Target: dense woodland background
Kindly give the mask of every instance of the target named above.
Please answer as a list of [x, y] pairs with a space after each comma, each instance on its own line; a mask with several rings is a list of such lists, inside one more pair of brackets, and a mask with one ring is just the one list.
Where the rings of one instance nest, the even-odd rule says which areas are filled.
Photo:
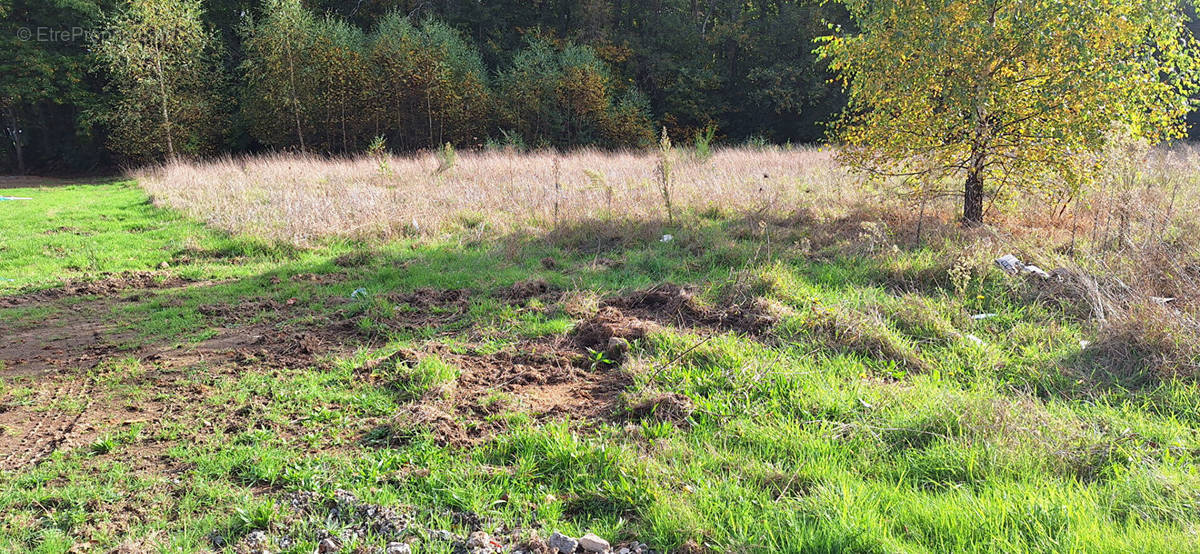
[[[548, 0], [500, 1], [305, 0], [303, 48], [291, 73], [295, 91], [270, 68], [271, 32], [281, 33], [279, 6], [260, 0], [203, 0], [201, 19], [218, 44], [211, 51], [220, 72], [204, 79], [203, 88], [214, 108], [209, 126], [216, 136], [183, 136], [183, 153], [249, 152], [300, 147], [300, 133], [308, 150], [334, 154], [364, 150], [374, 136], [385, 135], [392, 150], [407, 151], [451, 142], [459, 147], [479, 147], [487, 142], [562, 147], [584, 146], [625, 147], [649, 142], [660, 125], [685, 138], [713, 124], [721, 141], [813, 142], [823, 137], [822, 123], [844, 104], [840, 92], [812, 53], [814, 37], [828, 33], [827, 22], [844, 23], [845, 13], [816, 1], [656, 0]], [[125, 3], [112, 0], [0, 0], [5, 10], [1, 66], [5, 140], [0, 172], [17, 170], [12, 134], [20, 136], [27, 172], [92, 171], [156, 156], [153, 148], [127, 146], [132, 137], [113, 138], [125, 122], [116, 106], [125, 100], [116, 75], [97, 59], [95, 40], [22, 40], [20, 29], [104, 29]], [[294, 106], [301, 114], [300, 131], [288, 115]]]
[[[845, 106], [844, 96], [813, 52], [813, 38], [829, 34], [830, 25], [850, 25], [843, 8], [813, 0], [653, 0], [349, 0], [304, 0], [302, 9], [292, 0], [204, 0], [197, 2], [202, 41], [186, 45], [196, 56], [167, 71], [175, 90], [170, 133], [176, 153], [189, 156], [297, 149], [334, 155], [365, 151], [376, 136], [385, 137], [388, 149], [401, 152], [453, 144], [457, 147], [636, 147], [653, 142], [657, 128], [666, 127], [677, 141], [714, 128], [719, 143], [808, 143], [823, 139], [826, 121]], [[128, 4], [120, 0], [0, 0], [3, 28], [0, 40], [0, 104], [6, 136], [0, 154], [0, 172], [54, 173], [95, 172], [160, 159], [167, 154], [155, 96], [156, 75], [143, 71], [113, 29]], [[69, 36], [38, 40], [49, 29]], [[165, 6], [183, 6], [189, 2], [157, 2]]]

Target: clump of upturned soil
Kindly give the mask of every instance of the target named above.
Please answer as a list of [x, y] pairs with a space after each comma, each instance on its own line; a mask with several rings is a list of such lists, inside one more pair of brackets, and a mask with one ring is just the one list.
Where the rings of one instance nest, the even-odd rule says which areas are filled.
[[668, 283], [659, 285], [623, 296], [609, 299], [603, 302], [601, 306], [618, 308], [629, 314], [648, 320], [685, 326], [706, 326], [748, 333], [754, 335], [761, 334], [777, 323], [778, 319], [762, 303], [754, 302], [733, 305], [723, 308], [714, 308], [701, 303], [692, 289]]
[[423, 432], [429, 432], [440, 446], [470, 446], [498, 431], [497, 426], [484, 426], [477, 424], [468, 429], [465, 419], [456, 416], [454, 404], [437, 399], [423, 399], [406, 408], [395, 416], [392, 422], [385, 426], [386, 436], [383, 442], [389, 445], [398, 445], [406, 443], [417, 437]]
[[503, 298], [511, 302], [523, 302], [535, 298], [539, 298], [547, 296], [555, 292], [555, 288], [544, 279], [540, 278], [530, 278], [518, 282], [502, 291], [500, 295]]
[[370, 264], [374, 256], [372, 253], [364, 250], [359, 250], [350, 252], [337, 257], [332, 260], [336, 266], [347, 268], [355, 268], [365, 266]]
[[437, 328], [456, 322], [466, 315], [470, 307], [471, 292], [460, 289], [442, 289], [423, 288], [405, 293], [395, 293], [386, 295], [386, 300], [397, 307], [394, 312], [378, 318], [381, 323], [398, 330], [417, 331], [427, 328]]
[[[441, 388], [405, 408], [386, 427], [389, 436], [386, 442], [406, 442], [423, 430], [431, 431], [437, 443], [456, 446], [471, 446], [489, 438], [504, 428], [503, 422], [495, 416], [505, 411], [522, 411], [539, 420], [567, 417], [582, 420], [600, 418], [614, 412], [618, 395], [629, 383], [627, 376], [613, 366], [588, 367], [588, 358], [566, 343], [542, 341], [524, 344], [514, 349], [488, 354], [474, 352], [454, 353], [443, 347], [431, 348], [439, 358], [459, 369], [459, 377], [449, 386]], [[416, 359], [400, 358], [396, 363], [416, 363]]]
[[174, 288], [194, 282], [194, 280], [178, 276], [148, 271], [128, 272], [96, 280], [68, 280], [60, 287], [0, 298], [0, 308], [21, 306], [29, 303], [50, 301], [70, 297], [96, 295], [100, 296], [111, 295], [128, 290]]
[[695, 410], [693, 402], [686, 396], [676, 393], [655, 393], [631, 400], [626, 409], [631, 419], [638, 420], [652, 419], [662, 421], [667, 421], [678, 424], [686, 423]]
[[653, 323], [627, 315], [621, 310], [613, 306], [606, 306], [599, 309], [594, 316], [576, 325], [572, 333], [574, 339], [581, 347], [596, 350], [601, 350], [607, 348], [613, 338], [629, 341], [641, 339], [658, 326]]

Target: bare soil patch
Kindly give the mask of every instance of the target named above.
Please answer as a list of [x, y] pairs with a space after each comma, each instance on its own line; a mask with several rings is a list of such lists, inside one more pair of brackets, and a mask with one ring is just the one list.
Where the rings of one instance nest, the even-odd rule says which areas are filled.
[[[176, 415], [192, 419], [202, 412], [212, 410], [205, 403], [210, 391], [184, 378], [187, 369], [204, 365], [209, 374], [314, 366], [326, 354], [358, 342], [351, 324], [337, 322], [289, 329], [270, 322], [242, 323], [242, 319], [258, 316], [267, 309], [282, 317], [290, 307], [286, 302], [252, 301], [260, 310], [235, 309], [224, 306], [209, 306], [206, 313], [220, 321], [214, 337], [194, 345], [170, 346], [151, 341], [135, 346], [125, 345], [133, 340], [113, 333], [113, 305], [121, 300], [111, 295], [121, 291], [207, 285], [174, 278], [161, 279], [150, 272], [90, 283], [70, 284], [60, 288], [0, 300], [24, 307], [49, 307], [52, 315], [42, 320], [0, 324], [0, 376], [11, 389], [0, 397], [0, 470], [12, 470], [39, 463], [56, 450], [87, 446], [102, 433], [139, 423], [156, 425]], [[102, 363], [127, 359], [140, 370], [112, 369]], [[220, 419], [230, 424], [254, 425], [231, 413]], [[71, 298], [98, 294], [108, 296], [97, 300], [66, 301]], [[139, 392], [128, 398], [116, 392], [122, 388]]]
[[148, 271], [128, 272], [97, 280], [71, 280], [58, 287], [4, 297], [0, 297], [0, 308], [22, 307], [33, 303], [46, 302], [66, 298], [98, 295], [102, 296], [113, 295], [133, 290], [146, 289], [169, 289], [193, 284], [195, 281], [174, 275]]
[[506, 412], [522, 412], [539, 421], [568, 418], [575, 420], [603, 419], [613, 414], [618, 408], [618, 396], [631, 381], [616, 365], [600, 364], [592, 368], [574, 341], [560, 338], [525, 343], [510, 350], [487, 354], [475, 352], [457, 353], [436, 345], [422, 354], [405, 353], [401, 356], [414, 356], [398, 363], [416, 363], [420, 356], [434, 354], [462, 370], [460, 376], [450, 385], [436, 389], [398, 414], [389, 429], [393, 440], [403, 441], [422, 430], [431, 431], [438, 443], [464, 447], [484, 441], [506, 428], [501, 418], [497, 417]]

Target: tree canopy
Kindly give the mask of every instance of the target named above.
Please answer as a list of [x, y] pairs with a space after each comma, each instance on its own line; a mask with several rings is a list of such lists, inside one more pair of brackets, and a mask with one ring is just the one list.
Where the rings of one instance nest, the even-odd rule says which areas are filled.
[[1090, 154], [1100, 149], [1113, 131], [1154, 142], [1186, 136], [1185, 121], [1197, 83], [1197, 48], [1180, 5], [1172, 0], [898, 0], [890, 2], [843, 0], [856, 28], [828, 37], [820, 50], [849, 92], [849, 106], [836, 126], [836, 137], [845, 143], [842, 159], [873, 174], [917, 177], [921, 187], [932, 187], [946, 177], [963, 178], [963, 221], [971, 225], [983, 222], [984, 198], [1005, 188], [1074, 187], [1090, 178]]

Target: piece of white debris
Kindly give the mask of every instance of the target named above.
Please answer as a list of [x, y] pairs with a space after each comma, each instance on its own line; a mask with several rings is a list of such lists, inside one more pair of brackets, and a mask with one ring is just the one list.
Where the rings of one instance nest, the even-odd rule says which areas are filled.
[[1091, 342], [1087, 340], [1080, 340], [1079, 343], [1081, 351], [1086, 349], [1090, 346]]
[[357, 299], [360, 298], [365, 298], [368, 294], [367, 288], [356, 288], [351, 294], [351, 298]]
[[976, 344], [982, 346], [986, 344], [984, 340], [973, 334], [967, 334], [964, 336]]
[[664, 234], [660, 240], [660, 241], [664, 243], [670, 242], [674, 239], [673, 235], [669, 234]]
[[1019, 274], [1025, 266], [1013, 255], [1009, 254], [995, 260], [996, 265], [1000, 267], [1004, 271], [1010, 274], [1015, 275]]
[[1043, 279], [1049, 279], [1051, 275], [1039, 267], [1035, 265], [1028, 265], [1023, 268], [1023, 272], [1035, 275]]
[[1043, 279], [1049, 279], [1051, 275], [1036, 265], [1024, 265], [1018, 258], [1011, 254], [998, 258], [994, 261], [998, 267], [1010, 275], [1031, 274], [1035, 275]]
[[1174, 297], [1163, 297], [1151, 296], [1150, 299], [1158, 304], [1163, 305], [1173, 302], [1176, 300]]
[[974, 320], [982, 320], [991, 318], [999, 316], [995, 313], [983, 313], [981, 314], [977, 314], [970, 316]]

